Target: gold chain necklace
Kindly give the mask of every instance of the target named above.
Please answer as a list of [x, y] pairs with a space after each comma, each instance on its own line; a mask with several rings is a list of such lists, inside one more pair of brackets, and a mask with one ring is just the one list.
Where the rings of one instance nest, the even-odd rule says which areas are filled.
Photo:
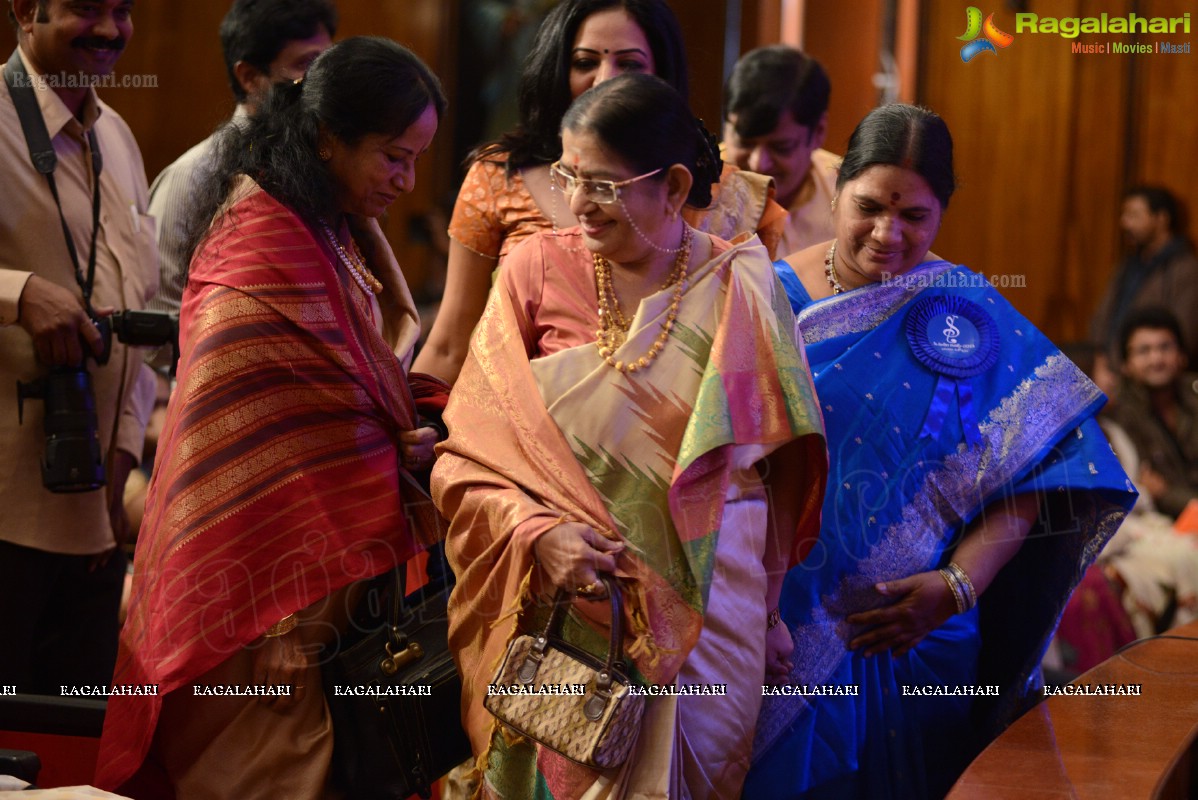
[[839, 281], [835, 264], [836, 240], [834, 239], [829, 248], [826, 254], [825, 261], [825, 274], [827, 281], [832, 289], [834, 294], [839, 294], [845, 292], [846, 290]]
[[600, 355], [608, 365], [625, 374], [645, 369], [652, 363], [664, 348], [676, 319], [684, 291], [693, 235], [692, 229], [685, 225], [682, 240], [668, 279], [662, 288], [674, 287], [670, 304], [657, 337], [646, 354], [633, 361], [614, 360], [614, 353], [624, 342], [631, 323], [622, 312], [612, 283], [610, 263], [598, 253], [593, 255], [598, 297], [598, 311], [601, 325], [597, 331], [596, 346]]
[[327, 239], [338, 255], [341, 261], [346, 267], [355, 281], [364, 293], [378, 295], [383, 291], [383, 284], [373, 274], [366, 265], [364, 259], [357, 247], [356, 243], [352, 243], [353, 253], [348, 252], [339, 239], [327, 224], [322, 223], [323, 231]]
[[593, 255], [599, 302], [598, 307], [601, 325], [601, 336], [603, 330], [614, 332], [619, 332], [621, 343], [631, 324], [631, 320], [627, 319], [623, 313], [615, 293], [612, 282], [610, 264], [600, 256]]

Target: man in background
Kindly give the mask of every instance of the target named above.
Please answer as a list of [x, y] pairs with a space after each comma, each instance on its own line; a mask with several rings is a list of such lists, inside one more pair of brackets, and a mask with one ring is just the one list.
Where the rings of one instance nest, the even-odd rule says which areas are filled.
[[[127, 560], [119, 546], [129, 530], [121, 501], [127, 476], [136, 463], [153, 399], [153, 378], [138, 352], [113, 339], [107, 363], [100, 365], [101, 337], [93, 320], [118, 310], [141, 309], [154, 292], [158, 274], [142, 157], [127, 123], [98, 97], [93, 85], [110, 74], [132, 35], [132, 0], [11, 0], [8, 15], [17, 32], [18, 48], [5, 68], [5, 85], [0, 88], [0, 180], [6, 199], [0, 206], [0, 605], [0, 682], [22, 692], [59, 694], [61, 686], [105, 686], [111, 679], [117, 646], [118, 610]], [[65, 431], [44, 425], [47, 407], [82, 406], [91, 403], [95, 415], [69, 414]], [[42, 386], [43, 397], [26, 397], [18, 407], [17, 382]], [[43, 459], [52, 467], [43, 475]]]
[[[235, 0], [221, 23], [220, 37], [230, 85], [237, 102], [232, 121], [255, 114], [274, 83], [300, 79], [317, 56], [330, 46], [337, 27], [337, 14], [331, 0]], [[158, 220], [158, 249], [161, 266], [161, 288], [151, 307], [163, 311], [179, 311], [191, 255], [187, 248], [189, 213], [194, 194], [214, 156], [216, 133], [185, 152], [156, 178], [151, 188], [150, 211]]]
[[1130, 249], [1109, 285], [1092, 323], [1092, 338], [1100, 349], [1100, 363], [1096, 365], [1096, 374], [1101, 377], [1107, 371], [1118, 374], [1122, 355], [1119, 349], [1119, 332], [1125, 320], [1133, 310], [1149, 306], [1159, 306], [1169, 309], [1180, 323], [1189, 364], [1198, 364], [1198, 260], [1183, 233], [1179, 205], [1173, 194], [1163, 187], [1143, 185], [1128, 190], [1123, 197], [1120, 226]]
[[1187, 364], [1182, 328], [1174, 314], [1165, 307], [1149, 306], [1131, 311], [1125, 318], [1120, 337], [1123, 382], [1110, 416], [1126, 431], [1134, 446], [1141, 466], [1136, 483], [1152, 497], [1158, 510], [1176, 518], [1189, 502], [1198, 496], [1198, 376], [1184, 372]]
[[755, 49], [741, 58], [725, 86], [723, 142], [726, 159], [740, 168], [773, 177], [777, 201], [790, 215], [777, 251], [779, 258], [834, 237], [830, 207], [834, 194], [838, 157], [822, 149], [826, 135], [830, 82], [821, 64], [792, 47], [777, 45]]

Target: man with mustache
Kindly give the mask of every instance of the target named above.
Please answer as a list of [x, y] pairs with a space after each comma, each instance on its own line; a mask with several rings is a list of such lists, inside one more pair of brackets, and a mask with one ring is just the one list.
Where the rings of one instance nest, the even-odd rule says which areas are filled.
[[[108, 362], [100, 366], [101, 338], [89, 315], [144, 307], [158, 283], [153, 220], [147, 214], [147, 189], [142, 158], [127, 123], [98, 98], [93, 86], [111, 71], [132, 34], [131, 0], [11, 0], [8, 11], [19, 45], [4, 70], [6, 86], [0, 87], [0, 182], [6, 189], [0, 210], [0, 546], [0, 683], [24, 692], [59, 694], [62, 686], [103, 686], [111, 679], [117, 640], [117, 614], [127, 561], [120, 547], [129, 527], [121, 504], [125, 482], [139, 455], [155, 385], [139, 351], [114, 340]], [[72, 388], [51, 394], [78, 403], [94, 400], [94, 422], [83, 422], [74, 435], [83, 446], [65, 474], [91, 473], [88, 481], [59, 481], [43, 476], [39, 463], [55, 451], [43, 418], [49, 402], [26, 397], [19, 416], [15, 384], [71, 375]], [[90, 392], [80, 385], [90, 377]]]

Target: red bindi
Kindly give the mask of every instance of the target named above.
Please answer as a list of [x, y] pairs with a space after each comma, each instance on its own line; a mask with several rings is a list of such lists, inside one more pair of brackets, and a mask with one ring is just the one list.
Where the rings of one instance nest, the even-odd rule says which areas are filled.
[[891, 205], [894, 206], [901, 198], [901, 194], [897, 192], [891, 193]]

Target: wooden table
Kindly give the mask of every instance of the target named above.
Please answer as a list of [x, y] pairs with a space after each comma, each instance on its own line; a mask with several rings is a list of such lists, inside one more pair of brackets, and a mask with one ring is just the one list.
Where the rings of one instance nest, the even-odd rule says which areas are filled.
[[1147, 639], [1137, 643], [1079, 677], [1070, 687], [1142, 686], [1141, 695], [1080, 696], [1050, 696], [1008, 728], [973, 763], [954, 786], [947, 800], [1005, 800], [1009, 798], [1052, 800], [1059, 798], [1134, 800], [1138, 798], [1188, 798], [1198, 783], [1198, 646], [1198, 622], [1167, 632], [1166, 636], [1188, 637]]

